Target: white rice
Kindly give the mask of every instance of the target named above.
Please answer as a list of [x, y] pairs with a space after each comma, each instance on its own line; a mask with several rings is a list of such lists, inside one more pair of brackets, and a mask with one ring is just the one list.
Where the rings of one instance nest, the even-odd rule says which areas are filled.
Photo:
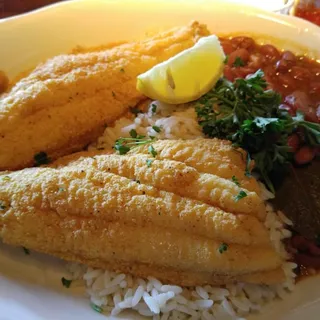
[[[164, 284], [154, 278], [142, 279], [123, 274], [119, 274], [106, 270], [87, 268], [72, 263], [69, 267], [75, 280], [81, 278], [85, 281], [86, 290], [92, 304], [102, 308], [104, 313], [114, 316], [127, 309], [133, 310], [144, 316], [151, 317], [155, 320], [180, 319], [229, 320], [244, 320], [249, 313], [259, 311], [264, 304], [278, 298], [283, 298], [293, 289], [295, 275], [293, 271], [297, 264], [284, 261], [283, 268], [287, 278], [286, 282], [280, 285], [270, 286], [240, 283], [221, 287], [215, 287], [207, 285], [202, 287], [188, 288]], [[99, 138], [96, 144], [90, 146], [89, 149], [112, 148], [119, 137], [129, 137], [130, 129], [135, 129], [139, 135], [154, 136], [160, 139], [194, 139], [204, 136], [197, 122], [195, 110], [191, 105], [179, 106], [175, 107], [155, 102], [157, 111], [153, 114], [151, 105], [147, 113], [139, 114], [133, 121], [126, 118], [119, 119], [114, 126], [106, 128], [103, 136]], [[272, 207], [268, 204], [265, 224], [270, 233], [270, 237], [275, 248], [284, 259], [288, 258], [282, 240], [291, 236], [291, 232], [286, 229], [286, 225], [292, 225], [291, 221], [280, 212], [274, 212]], [[262, 185], [262, 199], [267, 200], [274, 196]], [[161, 132], [157, 133], [152, 127], [154, 126], [161, 127]]]

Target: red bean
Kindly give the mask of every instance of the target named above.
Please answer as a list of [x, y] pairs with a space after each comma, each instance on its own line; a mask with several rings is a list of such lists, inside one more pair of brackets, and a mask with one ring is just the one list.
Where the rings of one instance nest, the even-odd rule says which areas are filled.
[[280, 58], [280, 54], [278, 50], [272, 45], [268, 44], [264, 45], [263, 44], [260, 48], [260, 52], [264, 55], [269, 59], [273, 61], [274, 60], [278, 60]]
[[320, 95], [320, 82], [311, 82], [310, 85], [310, 93]]
[[232, 44], [233, 44], [238, 48], [250, 49], [254, 48], [255, 44], [254, 40], [252, 38], [248, 37], [238, 36], [240, 37], [235, 37], [231, 39]]
[[291, 76], [295, 79], [301, 81], [306, 81], [311, 78], [311, 74], [309, 70], [305, 68], [297, 66], [293, 66], [291, 70]]
[[296, 56], [290, 51], [284, 51], [282, 54], [281, 58], [286, 61], [291, 62], [293, 65], [296, 61]]
[[231, 54], [235, 49], [230, 41], [231, 40], [224, 40], [220, 42], [222, 46], [224, 53], [227, 55]]
[[276, 69], [278, 72], [285, 73], [289, 71], [287, 70], [289, 70], [291, 66], [289, 65], [291, 64], [286, 61], [286, 60], [281, 59], [276, 62]]
[[296, 134], [292, 134], [292, 135], [288, 137], [287, 143], [290, 148], [291, 153], [292, 152], [296, 152], [298, 149], [300, 144], [300, 140], [298, 135]]
[[248, 67], [240, 67], [239, 69], [238, 67], [237, 74], [239, 78], [244, 78], [249, 75], [255, 73], [253, 72], [257, 71], [252, 68]]
[[309, 163], [314, 159], [315, 155], [315, 149], [310, 148], [312, 147], [304, 146], [297, 151], [294, 157], [297, 164], [301, 165]]
[[239, 58], [245, 63], [249, 61], [250, 56], [249, 52], [245, 49], [241, 49], [243, 48], [236, 50], [229, 55], [228, 64], [229, 66], [233, 66], [237, 58]]
[[231, 67], [227, 65], [225, 65], [224, 70], [224, 75], [226, 79], [232, 82], [234, 81], [235, 76]]
[[249, 67], [255, 70], [261, 69], [263, 65], [264, 65], [266, 61], [265, 57], [258, 53], [254, 53], [256, 54], [251, 54], [248, 64]]
[[292, 90], [293, 91], [296, 87], [296, 81], [288, 74], [280, 74], [278, 77], [279, 81], [284, 88], [288, 88]]

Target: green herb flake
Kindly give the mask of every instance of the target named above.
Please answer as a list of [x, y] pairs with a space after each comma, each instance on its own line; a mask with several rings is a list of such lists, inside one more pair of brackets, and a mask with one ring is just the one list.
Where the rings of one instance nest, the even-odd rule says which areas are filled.
[[224, 64], [227, 64], [229, 60], [229, 55], [226, 55], [224, 60]]
[[91, 308], [95, 311], [99, 313], [102, 313], [103, 311], [102, 307], [100, 307], [93, 303], [90, 303]]
[[130, 150], [130, 148], [128, 146], [119, 144], [117, 144], [113, 147], [116, 148], [114, 149], [118, 151], [120, 155], [124, 155], [127, 154]]
[[30, 255], [30, 250], [24, 247], [22, 247], [23, 250], [26, 255]]
[[157, 152], [151, 144], [148, 148], [148, 152], [154, 157], [158, 156], [157, 155]]
[[237, 202], [242, 199], [246, 197], [247, 197], [247, 193], [244, 191], [242, 190], [238, 193], [239, 194], [234, 197], [235, 201], [236, 202]]
[[61, 187], [58, 189], [59, 194], [61, 192], [65, 192], [67, 190], [65, 188]]
[[233, 64], [234, 67], [240, 67], [245, 66], [245, 64], [243, 60], [238, 56], [237, 56]]
[[69, 280], [63, 277], [61, 279], [62, 284], [64, 287], [69, 288], [72, 282], [72, 280]]
[[218, 250], [220, 254], [221, 254], [227, 251], [228, 249], [228, 245], [226, 243], [222, 243], [219, 247]]
[[120, 72], [124, 73], [125, 72], [124, 68], [120, 68]]
[[232, 181], [239, 187], [240, 187], [240, 183], [237, 177], [236, 176], [232, 176]]
[[131, 113], [137, 116], [139, 113], [143, 113], [140, 109], [133, 107], [131, 107], [130, 110]]
[[153, 103], [152, 105], [151, 103], [151, 110], [153, 114], [155, 114], [157, 110], [157, 105]]
[[2, 201], [0, 201], [0, 210], [2, 211], [6, 209], [7, 208], [4, 202]]
[[161, 132], [161, 128], [158, 126], [154, 126], [156, 125], [152, 126], [152, 128], [155, 132], [160, 133]]
[[12, 179], [8, 176], [4, 176], [2, 179], [4, 180], [2, 181], [9, 181]]
[[152, 164], [154, 160], [151, 159], [147, 159], [146, 161], [147, 167], [151, 167]]
[[42, 151], [34, 155], [34, 158], [35, 166], [39, 166], [42, 165], [47, 164], [51, 161], [50, 160], [45, 152]]
[[131, 129], [129, 133], [132, 138], [136, 138], [138, 135], [136, 130], [135, 129]]
[[154, 137], [149, 136], [151, 137], [148, 138], [142, 135], [136, 135], [136, 130], [132, 131], [131, 129], [130, 134], [132, 135], [131, 137], [123, 138], [119, 138], [116, 142], [113, 148], [117, 151], [118, 151], [120, 155], [123, 155], [127, 153], [133, 148], [143, 145], [148, 144], [154, 141]]

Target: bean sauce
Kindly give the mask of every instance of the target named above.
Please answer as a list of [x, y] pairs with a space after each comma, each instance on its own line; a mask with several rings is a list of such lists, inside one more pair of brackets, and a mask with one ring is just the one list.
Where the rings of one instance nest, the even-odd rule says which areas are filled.
[[289, 51], [282, 51], [270, 44], [258, 45], [251, 37], [235, 37], [230, 39], [224, 38], [220, 39], [222, 47], [229, 58], [224, 70], [224, 74], [227, 79], [232, 81], [236, 78], [243, 78], [255, 72], [260, 68], [265, 72], [265, 77], [271, 88], [282, 94], [283, 103], [282, 108], [287, 109], [293, 116], [297, 110], [301, 110], [305, 115], [307, 120], [314, 122], [320, 122], [320, 63], [303, 56], [296, 55]]

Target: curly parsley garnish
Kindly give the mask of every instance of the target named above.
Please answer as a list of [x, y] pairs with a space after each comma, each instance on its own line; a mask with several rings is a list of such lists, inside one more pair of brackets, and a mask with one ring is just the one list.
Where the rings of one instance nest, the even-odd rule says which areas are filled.
[[240, 183], [237, 177], [236, 176], [232, 176], [232, 181], [239, 187], [240, 187]]
[[227, 252], [228, 246], [226, 243], [223, 243], [219, 246], [218, 250], [220, 254], [224, 253], [226, 250]]
[[93, 310], [99, 313], [102, 313], [103, 311], [102, 307], [100, 307], [93, 303], [90, 304], [90, 305]]
[[[119, 138], [116, 142], [114, 146], [114, 149], [118, 151], [120, 155], [124, 155], [130, 151], [133, 148], [153, 142], [155, 139], [155, 137], [151, 137], [151, 136], [148, 138], [142, 135], [138, 135], [136, 131], [131, 129], [130, 133], [131, 137], [129, 138]], [[156, 152], [153, 148], [154, 151], [152, 153], [149, 151], [152, 155]]]
[[151, 103], [151, 110], [153, 114], [155, 114], [157, 110], [157, 105], [153, 103], [152, 105]]
[[22, 247], [23, 250], [26, 255], [30, 255], [30, 250], [24, 247]]
[[238, 67], [245, 66], [245, 64], [243, 60], [238, 56], [237, 56], [233, 64], [234, 67]]
[[148, 152], [154, 157], [158, 156], [157, 155], [157, 152], [151, 144], [148, 148]]
[[48, 157], [46, 152], [41, 151], [41, 152], [38, 153], [34, 155], [34, 158], [35, 166], [39, 166], [41, 165], [48, 164], [50, 162], [50, 158]]
[[8, 207], [6, 206], [4, 201], [0, 201], [0, 210], [3, 211]]
[[238, 193], [239, 194], [234, 197], [235, 201], [236, 202], [237, 202], [242, 199], [246, 197], [247, 197], [247, 193], [244, 191], [242, 190]]
[[154, 160], [151, 159], [147, 159], [146, 161], [147, 167], [151, 167], [152, 163]]
[[63, 277], [62, 276], [61, 281], [62, 285], [67, 288], [69, 288], [72, 282], [72, 280], [69, 280]]
[[254, 171], [258, 173], [270, 190], [274, 193], [274, 189], [271, 176], [275, 173], [283, 170], [291, 160], [292, 153], [287, 144], [288, 137], [298, 129], [303, 131], [309, 145], [315, 145], [320, 144], [320, 124], [305, 121], [302, 114], [298, 112], [296, 117], [291, 117], [286, 111], [278, 109], [282, 99], [280, 94], [270, 89], [267, 90], [267, 83], [264, 78], [263, 70], [259, 70], [254, 74], [249, 76], [245, 79], [237, 79], [232, 83], [223, 78], [218, 81], [215, 87], [199, 99], [196, 105], [197, 118], [203, 132], [208, 137], [215, 137], [232, 141], [234, 146], [242, 148], [248, 152], [246, 171], [246, 176], [251, 177], [250, 164], [253, 159], [255, 164]]
[[158, 126], [154, 125], [153, 127], [152, 125], [152, 128], [155, 132], [160, 133], [161, 132], [161, 128]]

